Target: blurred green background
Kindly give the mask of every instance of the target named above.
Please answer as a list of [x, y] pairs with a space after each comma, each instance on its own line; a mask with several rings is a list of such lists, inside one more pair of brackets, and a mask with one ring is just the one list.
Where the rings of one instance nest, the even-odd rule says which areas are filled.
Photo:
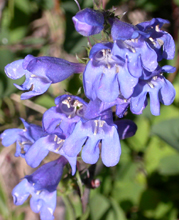
[[[117, 15], [125, 13], [123, 20], [135, 24], [157, 17], [168, 19], [172, 24], [163, 27], [174, 37], [176, 44], [176, 55], [174, 60], [162, 61], [162, 65], [166, 64], [176, 66], [177, 72], [166, 76], [173, 84], [177, 93], [174, 103], [169, 106], [161, 106], [161, 115], [157, 117], [151, 115], [149, 107], [145, 109], [142, 115], [133, 115], [129, 112], [125, 117], [134, 120], [138, 126], [138, 130], [135, 136], [121, 142], [122, 148], [122, 154], [119, 164], [112, 168], [105, 168], [99, 160], [97, 165], [94, 178], [100, 180], [101, 184], [98, 188], [89, 190], [85, 186], [86, 170], [82, 168], [81, 177], [78, 172], [74, 178], [65, 175], [59, 186], [57, 205], [55, 216], [55, 220], [88, 220], [179, 220], [179, 76], [178, 72], [179, 68], [179, 0], [170, 1], [166, 0], [104, 0], [103, 3], [107, 10], [115, 6]], [[71, 18], [77, 13], [78, 8], [73, 0], [0, 0], [0, 132], [6, 129], [21, 126], [19, 116], [31, 123], [39, 124], [45, 110], [54, 105], [54, 98], [66, 91], [76, 95], [82, 84], [82, 77], [78, 75], [50, 87], [46, 94], [28, 100], [20, 101], [20, 92], [13, 86], [14, 81], [6, 77], [4, 70], [4, 66], [17, 59], [23, 59], [28, 53], [37, 56], [51, 56], [63, 58], [76, 63], [76, 54], [81, 58], [86, 56], [85, 48], [88, 40], [75, 32]], [[0, 220], [39, 220], [39, 215], [32, 212], [29, 207], [28, 201], [20, 207], [15, 207], [12, 202], [11, 191], [24, 175], [31, 173], [32, 169], [27, 166], [22, 158], [14, 158], [15, 146], [5, 148], [0, 146]], [[85, 213], [83, 213], [79, 195], [82, 191], [88, 195], [90, 193], [89, 203]], [[93, 0], [79, 0], [81, 8], [93, 7]], [[50, 155], [44, 162], [51, 160], [55, 155]], [[21, 84], [24, 79], [20, 79], [15, 82]]]

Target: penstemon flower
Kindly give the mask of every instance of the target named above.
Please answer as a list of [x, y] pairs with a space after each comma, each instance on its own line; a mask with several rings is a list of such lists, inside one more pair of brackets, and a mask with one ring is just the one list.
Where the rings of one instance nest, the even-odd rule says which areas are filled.
[[127, 66], [127, 60], [120, 58], [116, 55], [113, 56], [113, 43], [100, 43], [95, 45], [94, 45], [90, 52], [89, 56], [90, 60], [87, 65], [84, 71], [84, 75], [83, 82], [84, 86], [85, 94], [90, 100], [94, 100], [97, 98], [104, 102], [111, 102], [117, 99], [120, 93], [126, 98], [128, 98], [132, 95], [133, 89], [138, 82], [138, 78], [131, 75]]
[[15, 85], [18, 89], [23, 90], [30, 90], [31, 88], [31, 91], [23, 93], [21, 96], [21, 99], [28, 99], [34, 96], [36, 96], [44, 93], [48, 89], [51, 84], [63, 81], [64, 80], [73, 74], [83, 72], [84, 68], [83, 64], [76, 63], [72, 63], [63, 59], [52, 57], [39, 57], [35, 58], [35, 57], [31, 55], [27, 55], [24, 59], [15, 61], [9, 64], [5, 67], [5, 72], [8, 77], [12, 79], [16, 79], [21, 78], [24, 74], [26, 78], [26, 79], [24, 83], [20, 86], [16, 84]]
[[34, 124], [30, 124], [25, 121], [25, 120], [21, 118], [21, 120], [23, 123], [25, 128], [24, 129], [14, 128], [5, 130], [0, 136], [0, 137], [2, 141], [2, 145], [6, 147], [10, 146], [11, 144], [16, 143], [16, 150], [15, 155], [16, 157], [20, 156], [24, 158], [26, 154], [35, 141], [42, 137], [46, 135], [46, 132], [43, 131], [41, 127]]
[[[130, 104], [130, 108], [133, 113], [136, 114], [141, 114], [144, 108], [146, 107], [147, 103], [147, 93], [149, 93], [150, 99], [150, 105], [151, 113], [154, 115], [160, 115], [160, 102], [165, 105], [169, 105], [174, 101], [175, 95], [175, 90], [172, 84], [164, 77], [162, 72], [160, 72], [156, 73], [158, 71], [156, 71], [154, 76], [153, 75], [150, 79], [144, 80], [140, 79], [134, 90], [134, 92], [131, 98]], [[172, 72], [175, 71], [175, 68], [172, 68], [168, 71]]]
[[[82, 159], [85, 164], [96, 164], [101, 156], [102, 163], [108, 167], [117, 165], [120, 159], [121, 151], [121, 147], [120, 140], [133, 136], [136, 133], [137, 127], [134, 122], [128, 119], [123, 119], [127, 113], [129, 108], [133, 114], [141, 114], [149, 102], [147, 96], [149, 93], [151, 114], [156, 115], [160, 115], [160, 103], [166, 105], [170, 105], [173, 101], [175, 97], [175, 90], [172, 84], [164, 77], [163, 73], [173, 73], [177, 68], [168, 65], [162, 66], [158, 63], [163, 59], [173, 59], [175, 51], [174, 41], [170, 34], [160, 28], [169, 21], [159, 18], [154, 18], [150, 21], [143, 22], [139, 24], [134, 25], [121, 21], [113, 12], [104, 10], [96, 10], [88, 8], [81, 10], [79, 6], [80, 11], [72, 18], [76, 31], [82, 35], [88, 37], [102, 32], [103, 39], [92, 45], [88, 49], [89, 55], [87, 64], [77, 63], [73, 63], [60, 58], [43, 56], [39, 57], [28, 55], [23, 59], [12, 62], [5, 67], [5, 72], [8, 77], [12, 79], [18, 79], [25, 75], [26, 79], [22, 85], [14, 85], [21, 90], [29, 90], [21, 95], [21, 99], [27, 99], [45, 93], [50, 85], [64, 80], [76, 73], [83, 73], [83, 80], [84, 94], [80, 93], [80, 97], [70, 94], [64, 94], [55, 98], [55, 105], [47, 110], [42, 117], [42, 126], [31, 124], [22, 119], [25, 129], [15, 128], [5, 130], [0, 136], [3, 145], [6, 147], [16, 142], [16, 151], [15, 156], [22, 156], [30, 167], [37, 168], [50, 151], [54, 153], [60, 158], [40, 166], [32, 175], [26, 175], [23, 179], [13, 190], [12, 194], [16, 205], [22, 205], [31, 194], [30, 205], [32, 210], [37, 213], [40, 212], [40, 216], [41, 220], [50, 220], [55, 219], [53, 215], [56, 205], [56, 195], [57, 187], [61, 179], [64, 168], [68, 162], [71, 167], [71, 174], [74, 175], [79, 168]], [[114, 120], [117, 115], [121, 120]]]
[[74, 23], [75, 28], [77, 32], [84, 36], [89, 36], [94, 35], [100, 33], [103, 29], [104, 22], [104, 18], [102, 12], [95, 10], [94, 10], [90, 8], [86, 8], [84, 9], [79, 11], [72, 19]]
[[166, 59], [173, 59], [175, 54], [175, 43], [171, 35], [165, 31], [161, 30], [161, 27], [165, 24], [169, 24], [169, 21], [159, 18], [154, 18], [150, 21], [148, 21], [140, 23], [137, 25], [138, 29], [148, 34], [150, 36], [147, 38], [145, 38], [145, 40], [150, 46], [152, 48], [155, 50], [158, 56], [158, 61], [162, 60], [163, 58]]
[[68, 95], [65, 94], [56, 98], [55, 101], [56, 107], [52, 107], [49, 109], [44, 113], [42, 121], [44, 130], [50, 134], [55, 134], [59, 136], [60, 137], [65, 138], [69, 136], [73, 130], [73, 129], [75, 125], [80, 119], [83, 115], [87, 104], [85, 101], [80, 98], [76, 96]]
[[30, 204], [31, 208], [35, 213], [39, 213], [40, 211], [40, 216], [41, 220], [53, 220], [54, 218], [53, 213], [55, 209], [56, 205], [56, 192], [58, 184], [60, 181], [63, 172], [63, 168], [67, 162], [67, 160], [63, 157], [61, 157], [56, 160], [45, 164], [35, 171], [33, 174], [25, 176], [23, 180], [13, 189], [12, 194], [14, 202], [17, 205], [22, 205], [30, 195], [32, 196], [30, 200]]

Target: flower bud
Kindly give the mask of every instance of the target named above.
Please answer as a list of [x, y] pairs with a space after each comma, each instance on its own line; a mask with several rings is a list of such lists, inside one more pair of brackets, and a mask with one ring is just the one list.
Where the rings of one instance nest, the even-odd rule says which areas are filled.
[[88, 36], [97, 34], [101, 32], [103, 28], [104, 20], [103, 14], [99, 11], [94, 10], [89, 8], [86, 8], [86, 9], [79, 11], [72, 19], [74, 23], [76, 31], [80, 33], [80, 34], [84, 36]]

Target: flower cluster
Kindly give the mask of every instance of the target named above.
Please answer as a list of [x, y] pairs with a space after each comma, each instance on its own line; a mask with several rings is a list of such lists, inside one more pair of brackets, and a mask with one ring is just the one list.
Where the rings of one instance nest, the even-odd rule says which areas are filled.
[[5, 72], [8, 77], [12, 79], [16, 79], [25, 75], [26, 79], [21, 86], [14, 84], [19, 90], [30, 90], [22, 94], [21, 99], [27, 99], [44, 93], [52, 83], [56, 83], [64, 80], [75, 73], [83, 73], [83, 85], [85, 94], [89, 101], [87, 102], [77, 96], [66, 94], [59, 96], [55, 99], [55, 106], [47, 110], [44, 114], [42, 120], [42, 127], [27, 123], [23, 118], [24, 129], [17, 128], [5, 130], [1, 135], [2, 144], [6, 147], [16, 142], [16, 151], [15, 156], [23, 157], [32, 168], [37, 168], [50, 151], [59, 155], [58, 159], [45, 164], [36, 170], [33, 174], [25, 176], [21, 182], [14, 188], [12, 193], [15, 205], [21, 205], [31, 195], [30, 205], [34, 212], [40, 212], [40, 216], [42, 220], [49, 219], [54, 219], [53, 214], [56, 204], [56, 191], [63, 172], [63, 167], [69, 162], [73, 176], [76, 170], [77, 157], [81, 155], [82, 160], [86, 163], [91, 164], [96, 164], [100, 156], [104, 165], [108, 167], [116, 165], [119, 161], [121, 153], [121, 149], [120, 140], [133, 136], [138, 128], [133, 121], [126, 119], [120, 119], [114, 122], [112, 109], [115, 105], [115, 113], [119, 118], [123, 118], [129, 107], [133, 114], [141, 114], [148, 103], [147, 93], [150, 98], [150, 108], [153, 115], [160, 115], [160, 102], [165, 105], [169, 105], [173, 102], [175, 95], [175, 90], [171, 83], [164, 77], [163, 73], [171, 73], [175, 71], [174, 67], [167, 65], [161, 67], [158, 62], [164, 59], [173, 59], [175, 50], [174, 42], [170, 34], [160, 28], [169, 21], [159, 18], [155, 18], [149, 21], [134, 25], [124, 22], [107, 11], [93, 10], [88, 8], [79, 11], [73, 18], [73, 22], [78, 33], [88, 37], [102, 32], [107, 33], [105, 29], [107, 25], [110, 26], [110, 41], [103, 41], [92, 46], [87, 64], [73, 63], [59, 58], [49, 57], [38, 57], [36, 58], [31, 55], [27, 55], [24, 59], [12, 62], [5, 67]]

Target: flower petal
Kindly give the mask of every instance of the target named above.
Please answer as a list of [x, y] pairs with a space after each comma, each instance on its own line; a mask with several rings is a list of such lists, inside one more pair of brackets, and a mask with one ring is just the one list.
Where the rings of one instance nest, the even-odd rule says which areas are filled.
[[173, 102], [175, 98], [176, 92], [173, 86], [168, 80], [164, 79], [164, 82], [160, 90], [159, 91], [159, 98], [161, 103], [165, 105], [169, 105]]
[[12, 193], [13, 199], [15, 205], [22, 205], [26, 200], [30, 194], [31, 188], [31, 184], [29, 184], [29, 182], [25, 179], [24, 179], [13, 189]]
[[101, 155], [102, 160], [105, 166], [109, 167], [111, 166], [115, 166], [119, 161], [121, 153], [121, 148], [120, 143], [119, 136], [115, 127], [116, 126], [112, 126], [109, 132], [108, 131], [108, 136], [102, 140], [102, 144]]
[[132, 121], [128, 119], [123, 119], [121, 120], [115, 121], [115, 125], [116, 124], [118, 128], [117, 129], [119, 136], [120, 139], [124, 139], [132, 136], [135, 135], [137, 128], [136, 124]]
[[66, 79], [70, 76], [75, 73], [79, 73], [84, 71], [85, 65], [83, 64], [77, 63], [73, 63], [60, 58], [58, 58], [45, 56], [43, 57], [37, 57], [31, 60], [28, 65], [27, 68], [28, 71], [37, 76], [46, 78], [47, 81], [51, 81], [52, 83], [56, 83], [62, 81]]
[[23, 132], [23, 129], [13, 128], [12, 129], [8, 129], [3, 132], [0, 136], [0, 137], [2, 140], [2, 145], [6, 147], [10, 146], [12, 144], [17, 141], [20, 133]]
[[99, 157], [99, 141], [97, 137], [97, 139], [93, 136], [92, 138], [88, 138], [82, 151], [82, 158], [85, 163], [94, 164], [98, 161]]
[[117, 79], [116, 70], [115, 72], [115, 67], [110, 69], [105, 69], [105, 72], [102, 74], [97, 91], [97, 96], [101, 101], [108, 102], [114, 101], [118, 96], [119, 94], [119, 87]]
[[50, 143], [49, 143], [48, 139], [49, 137], [47, 136], [45, 137], [43, 137], [37, 140], [31, 147], [28, 151], [25, 156], [25, 159], [28, 165], [34, 168], [38, 166], [44, 158], [48, 155], [49, 152], [48, 147], [49, 149], [49, 144], [52, 144]]
[[82, 123], [80, 120], [76, 125], [74, 129], [72, 134], [65, 140], [63, 147], [64, 152], [70, 157], [72, 157], [77, 156], [81, 149], [87, 138], [87, 133], [85, 129], [83, 128]]
[[28, 74], [29, 72], [22, 67], [23, 62], [24, 60], [22, 59], [20, 60], [18, 60], [6, 65], [4, 70], [5, 70], [6, 75], [10, 78], [15, 80], [16, 79], [20, 78], [24, 75]]

